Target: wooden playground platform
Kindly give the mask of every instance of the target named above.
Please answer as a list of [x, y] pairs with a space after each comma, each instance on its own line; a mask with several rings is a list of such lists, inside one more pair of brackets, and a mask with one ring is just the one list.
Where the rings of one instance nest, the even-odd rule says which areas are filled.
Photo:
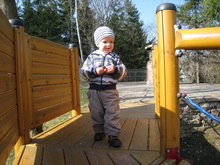
[[[175, 49], [196, 50], [220, 49], [219, 41], [220, 27], [183, 30], [174, 29], [176, 8], [174, 4], [166, 3], [157, 7], [158, 37], [158, 45], [154, 45], [153, 58], [154, 73], [155, 107], [151, 105], [129, 104], [125, 103], [122, 107], [121, 119], [122, 133], [119, 138], [122, 140], [123, 144], [121, 148], [110, 148], [107, 141], [107, 138], [100, 142], [94, 142], [93, 138], [94, 134], [92, 130], [89, 113], [81, 113], [80, 105], [79, 68], [78, 49], [74, 47], [70, 43], [69, 48], [44, 39], [28, 35], [20, 25], [11, 25], [6, 17], [0, 9], [0, 79], [0, 101], [1, 105], [0, 112], [0, 165], [5, 164], [13, 147], [16, 158], [13, 164], [16, 165], [40, 165], [85, 164], [93, 164], [97, 165], [116, 164], [128, 165], [143, 164], [176, 164], [179, 158], [180, 126], [179, 113], [179, 101], [177, 97], [179, 90], [179, 77], [178, 59], [175, 53]], [[30, 130], [53, 119], [71, 111], [74, 117], [32, 138], [30, 136]], [[178, 164], [184, 164], [183, 160]]]
[[[149, 164], [159, 164], [166, 160], [165, 158], [160, 156], [160, 151], [159, 120], [154, 118], [153, 113], [153, 109], [149, 109], [153, 104], [149, 105], [139, 104], [129, 104], [125, 103], [122, 107], [121, 119], [120, 122], [122, 126], [122, 132], [119, 138], [124, 142], [120, 148], [111, 148], [107, 141], [107, 136], [104, 140], [96, 142], [93, 139], [94, 134], [91, 125], [91, 121], [89, 113], [81, 114], [66, 121], [34, 137], [31, 144], [24, 145], [20, 149], [18, 156], [14, 162], [14, 164], [43, 165], [47, 164], [52, 165], [60, 165], [89, 164], [93, 165], [104, 164], [102, 165], [111, 164], [130, 164], [135, 165], [142, 164], [140, 165]], [[151, 118], [146, 118], [147, 115]]]

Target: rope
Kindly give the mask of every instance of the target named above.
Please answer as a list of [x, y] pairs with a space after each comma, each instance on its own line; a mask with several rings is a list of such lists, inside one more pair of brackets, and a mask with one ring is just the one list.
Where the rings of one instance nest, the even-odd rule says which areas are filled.
[[201, 107], [198, 105], [187, 96], [187, 94], [183, 93], [178, 93], [178, 98], [182, 98], [181, 97], [183, 98], [193, 106], [198, 109], [198, 110], [206, 115], [210, 118], [218, 122], [219, 123], [220, 123], [220, 119], [217, 118], [213, 115], [209, 113]]

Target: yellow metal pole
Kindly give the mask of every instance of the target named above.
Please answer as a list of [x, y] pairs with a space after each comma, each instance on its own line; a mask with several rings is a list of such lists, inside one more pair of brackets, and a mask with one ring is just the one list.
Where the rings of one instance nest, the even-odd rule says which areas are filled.
[[203, 28], [184, 30], [178, 30], [176, 33], [176, 38], [175, 45], [176, 49], [182, 49], [199, 50], [203, 50], [212, 49], [210, 50], [216, 49], [220, 49], [220, 27], [214, 27], [210, 28]]
[[160, 97], [159, 97], [160, 119], [160, 144], [161, 142], [160, 147], [161, 145], [160, 150], [162, 155], [165, 155], [165, 97], [160, 98], [165, 95], [165, 84], [164, 79], [165, 81], [164, 64], [165, 64], [164, 59], [163, 49], [164, 45], [163, 38], [163, 33], [162, 16], [162, 12], [158, 12], [157, 14], [157, 18], [158, 36], [158, 60], [159, 66], [158, 70], [159, 74], [159, 92], [158, 90]]
[[158, 6], [157, 11], [158, 36], [158, 49], [159, 57], [158, 59], [160, 63], [159, 65], [160, 69], [159, 68], [160, 82], [160, 115], [161, 137], [161, 154], [165, 155], [169, 155], [170, 151], [174, 149], [177, 153], [180, 145], [180, 129], [179, 106], [179, 101], [177, 98], [177, 94], [179, 91], [179, 85], [178, 64], [178, 60], [175, 54], [175, 37], [174, 28], [176, 17], [176, 8], [174, 4], [169, 3], [165, 3]]

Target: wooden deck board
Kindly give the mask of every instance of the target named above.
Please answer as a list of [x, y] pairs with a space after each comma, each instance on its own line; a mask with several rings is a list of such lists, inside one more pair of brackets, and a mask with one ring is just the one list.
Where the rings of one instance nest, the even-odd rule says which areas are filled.
[[135, 149], [142, 150], [147, 150], [148, 148], [148, 120], [144, 119], [139, 119], [137, 123], [136, 129], [135, 130], [134, 135], [131, 142], [130, 149], [133, 150], [137, 150]]
[[112, 161], [106, 152], [98, 151], [87, 151], [86, 154], [88, 158], [90, 164], [93, 165], [114, 165]]
[[[80, 119], [81, 120], [86, 118], [86, 116], [79, 115], [61, 124], [50, 129], [49, 130], [42, 133], [33, 138], [32, 141], [34, 143], [48, 143], [48, 142], [50, 143], [52, 137], [55, 141], [56, 138], [61, 139], [58, 137], [62, 136], [62, 137], [66, 135], [70, 135], [69, 134], [65, 133], [69, 131], [68, 128], [70, 129], [72, 128], [71, 125], [75, 125], [80, 122], [81, 123]], [[56, 133], [56, 137], [55, 135]]]
[[71, 164], [73, 165], [77, 164], [82, 165], [89, 165], [89, 163], [86, 156], [84, 151], [65, 149], [64, 154], [65, 152], [66, 164], [71, 165]]
[[119, 165], [126, 165], [124, 164], [129, 165], [139, 165], [139, 162], [133, 158], [131, 154], [129, 153], [109, 153], [109, 155], [114, 163], [114, 164]]
[[90, 148], [91, 146], [91, 149], [94, 143], [95, 143], [93, 138], [94, 134], [93, 130], [91, 129], [83, 138], [74, 145], [76, 147], [85, 147], [83, 148], [89, 147]]
[[150, 125], [149, 140], [149, 150], [155, 150], [155, 151], [160, 149], [160, 141], [159, 128], [158, 121], [156, 120], [150, 120]]
[[160, 155], [160, 153], [158, 152], [138, 152], [140, 153], [136, 153], [132, 154], [135, 159], [138, 160], [141, 165], [149, 165], [152, 161], [153, 160], [157, 159]]
[[65, 161], [63, 151], [62, 149], [58, 148], [53, 149], [45, 147], [44, 149], [43, 160], [43, 165], [65, 165]]
[[111, 148], [108, 143], [108, 138], [106, 137], [101, 141], [94, 142], [94, 134], [92, 127], [90, 116], [86, 113], [75, 119], [71, 119], [64, 123], [33, 138], [33, 143], [26, 146], [20, 160], [18, 164], [24, 165], [26, 164], [30, 165], [47, 164], [59, 165], [66, 164], [64, 165], [85, 164], [95, 165], [110, 164], [121, 165], [125, 164], [130, 165], [141, 164], [146, 165], [151, 163], [160, 158], [159, 148], [160, 144], [150, 144], [159, 142], [159, 137], [158, 120], [146, 118], [130, 118], [121, 116], [120, 122], [122, 126], [122, 131], [119, 137], [122, 142], [121, 148]]
[[62, 147], [63, 145], [68, 146], [73, 146], [85, 136], [86, 136], [87, 133], [88, 135], [89, 130], [90, 132], [92, 128], [91, 127], [91, 122], [88, 122], [88, 124], [87, 122], [85, 126], [84, 124], [81, 128], [80, 126], [77, 131], [76, 131], [66, 138], [63, 139], [61, 143], [57, 143], [60, 144]]
[[42, 147], [28, 146], [26, 146], [25, 149], [25, 151], [22, 158], [20, 162], [20, 164], [24, 165], [28, 165], [32, 164], [39, 165], [41, 164], [42, 156]]
[[133, 135], [133, 131], [134, 132], [137, 121], [137, 119], [135, 118], [127, 118], [123, 126], [122, 125], [122, 130], [120, 135], [119, 138], [120, 138], [122, 142], [122, 147], [121, 145], [120, 149], [129, 149], [131, 140]]

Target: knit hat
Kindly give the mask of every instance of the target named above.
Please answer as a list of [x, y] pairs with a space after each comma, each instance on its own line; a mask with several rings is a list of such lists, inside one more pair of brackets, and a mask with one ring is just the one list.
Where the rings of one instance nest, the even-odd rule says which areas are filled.
[[101, 40], [107, 37], [114, 37], [114, 33], [111, 29], [106, 26], [102, 26], [98, 28], [97, 28], [94, 33], [94, 39], [96, 46], [98, 45]]

